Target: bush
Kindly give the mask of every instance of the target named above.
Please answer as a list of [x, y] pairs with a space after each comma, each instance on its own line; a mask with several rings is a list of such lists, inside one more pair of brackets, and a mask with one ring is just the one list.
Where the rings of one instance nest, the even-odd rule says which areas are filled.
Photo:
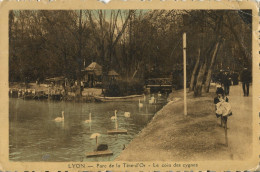
[[112, 97], [126, 96], [131, 95], [138, 95], [143, 94], [144, 88], [144, 83], [140, 81], [124, 81], [120, 80], [118, 81], [114, 81], [110, 83], [107, 87], [105, 92], [105, 96]]

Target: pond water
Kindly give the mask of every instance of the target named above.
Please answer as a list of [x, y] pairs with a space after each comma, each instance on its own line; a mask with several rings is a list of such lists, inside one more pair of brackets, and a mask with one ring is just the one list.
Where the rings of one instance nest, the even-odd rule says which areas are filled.
[[[9, 98], [9, 159], [12, 161], [56, 161], [60, 162], [75, 161], [109, 161], [113, 160], [120, 154], [125, 144], [126, 147], [130, 142], [146, 125], [157, 111], [161, 109], [166, 102], [166, 96], [162, 96], [160, 99], [161, 104], [153, 105], [149, 104], [147, 100], [144, 104], [143, 108], [138, 108], [138, 101], [126, 102], [85, 103], [69, 102], [65, 102], [26, 100], [15, 98]], [[85, 154], [93, 151], [96, 147], [96, 140], [89, 137], [94, 133], [98, 133], [102, 136], [98, 137], [98, 144], [107, 144], [109, 149], [114, 153], [110, 156], [90, 158], [86, 158]], [[126, 134], [108, 135], [107, 130], [115, 129], [115, 121], [110, 120], [116, 109], [118, 117], [117, 121], [119, 129], [125, 129], [129, 132]], [[64, 122], [55, 122], [54, 119], [61, 116], [61, 111], [64, 111]], [[92, 115], [92, 120], [91, 125], [83, 122], [88, 119], [90, 111]], [[131, 112], [130, 118], [124, 116], [124, 112]]]

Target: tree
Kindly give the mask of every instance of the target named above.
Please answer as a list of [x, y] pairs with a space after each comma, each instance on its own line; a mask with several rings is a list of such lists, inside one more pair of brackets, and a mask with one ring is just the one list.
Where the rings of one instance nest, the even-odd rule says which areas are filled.
[[[182, 66], [182, 48], [181, 44], [183, 31], [187, 33], [187, 54], [188, 74], [190, 81], [190, 91], [194, 91], [194, 96], [200, 96], [203, 91], [208, 92], [212, 74], [216, 70], [229, 67], [233, 70], [237, 70], [241, 69], [243, 64], [249, 64], [252, 59], [251, 54], [251, 22], [248, 16], [250, 12], [242, 13], [237, 11], [215, 10], [192, 10], [188, 11], [176, 10], [87, 10], [53, 11], [49, 10], [29, 11], [10, 11], [9, 15], [10, 71], [10, 81], [26, 82], [26, 80], [30, 81], [34, 81], [39, 78], [42, 80], [49, 77], [64, 76], [71, 80], [76, 80], [79, 84], [81, 81], [81, 72], [84, 67], [84, 61], [88, 64], [95, 61], [101, 64], [103, 68], [103, 79], [105, 86], [109, 83], [106, 76], [111, 68], [115, 69], [121, 76], [124, 80], [141, 82], [150, 77], [170, 77], [176, 66]], [[81, 94], [79, 87], [78, 94]], [[192, 21], [192, 28], [190, 24]]]

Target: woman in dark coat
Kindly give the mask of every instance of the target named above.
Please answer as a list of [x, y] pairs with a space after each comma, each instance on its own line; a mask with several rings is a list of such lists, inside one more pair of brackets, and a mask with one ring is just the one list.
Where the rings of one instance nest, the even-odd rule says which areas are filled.
[[222, 76], [222, 83], [224, 86], [224, 93], [225, 95], [229, 95], [229, 90], [231, 89], [229, 89], [231, 84], [231, 80], [230, 76], [228, 72], [225, 72]]
[[250, 84], [252, 79], [251, 77], [251, 73], [246, 66], [241, 73], [240, 78], [240, 79], [242, 83], [242, 85], [244, 96], [249, 96], [249, 82]]

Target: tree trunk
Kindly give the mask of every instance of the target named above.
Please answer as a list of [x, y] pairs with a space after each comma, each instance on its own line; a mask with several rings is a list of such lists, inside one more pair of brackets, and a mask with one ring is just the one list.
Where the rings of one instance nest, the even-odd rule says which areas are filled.
[[197, 78], [196, 87], [195, 85], [194, 92], [194, 96], [196, 97], [201, 96], [202, 92], [202, 86], [204, 78], [205, 73], [207, 66], [207, 62], [205, 62], [200, 68]]
[[234, 37], [236, 41], [234, 41], [238, 44], [240, 52], [242, 53], [243, 57], [244, 60], [247, 61], [248, 61], [249, 58], [246, 52], [246, 48], [245, 47], [241, 41], [241, 40], [238, 36], [238, 34], [232, 24], [232, 22], [229, 16], [227, 15], [228, 17], [227, 18], [230, 25], [230, 26], [229, 28]]
[[134, 72], [132, 76], [132, 80], [133, 80], [135, 76], [139, 69], [139, 62], [137, 66], [137, 67]]
[[200, 47], [198, 50], [198, 55], [195, 66], [193, 70], [191, 79], [190, 84], [189, 91], [193, 91], [194, 90], [195, 80], [196, 74], [199, 66], [200, 58]]
[[210, 83], [211, 79], [212, 71], [214, 65], [218, 50], [219, 50], [220, 44], [221, 43], [217, 42], [215, 47], [213, 55], [212, 55], [210, 67], [209, 67], [206, 79], [204, 87], [205, 92], [209, 92]]

